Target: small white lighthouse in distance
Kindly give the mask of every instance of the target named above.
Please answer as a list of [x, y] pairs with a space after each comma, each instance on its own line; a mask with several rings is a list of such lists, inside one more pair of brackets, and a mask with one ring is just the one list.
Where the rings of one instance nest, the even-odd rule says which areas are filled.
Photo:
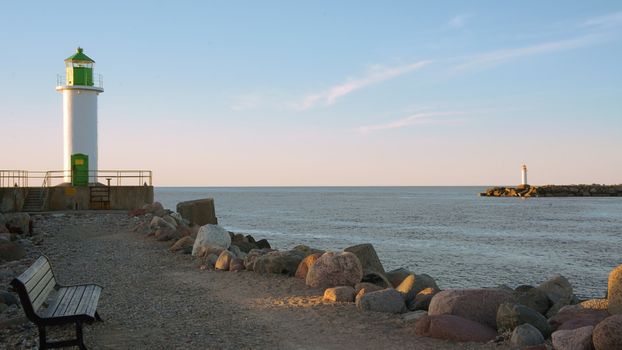
[[523, 163], [521, 170], [521, 185], [524, 186], [528, 185], [527, 176], [527, 166], [524, 164]]
[[[75, 54], [65, 59], [66, 73], [65, 79], [59, 77], [56, 90], [63, 94], [64, 164], [63, 168], [66, 172], [65, 182], [73, 181], [69, 172], [74, 167], [82, 168], [83, 174], [83, 182], [88, 177], [88, 182], [97, 182], [98, 156], [97, 107], [97, 96], [104, 91], [100, 75], [94, 80], [93, 68], [95, 61], [83, 53], [83, 49], [78, 47]], [[88, 168], [88, 176], [85, 172]]]

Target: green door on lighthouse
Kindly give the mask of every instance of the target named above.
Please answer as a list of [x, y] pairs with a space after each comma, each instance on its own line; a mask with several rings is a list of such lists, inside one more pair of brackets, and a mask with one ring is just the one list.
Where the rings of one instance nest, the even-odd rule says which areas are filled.
[[88, 155], [78, 153], [71, 156], [71, 170], [72, 186], [88, 186], [89, 181], [88, 164]]

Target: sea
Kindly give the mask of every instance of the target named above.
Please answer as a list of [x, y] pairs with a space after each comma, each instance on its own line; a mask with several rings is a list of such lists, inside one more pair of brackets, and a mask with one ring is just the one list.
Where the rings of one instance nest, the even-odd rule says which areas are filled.
[[574, 198], [495, 198], [478, 196], [486, 187], [198, 187], [156, 187], [155, 199], [174, 211], [178, 202], [209, 197], [214, 198], [218, 223], [229, 231], [251, 235], [256, 239], [267, 238], [273, 248], [284, 250], [301, 244], [324, 250], [338, 251], [350, 246], [363, 243], [373, 244], [386, 270], [403, 267], [417, 273], [426, 273], [433, 277], [442, 289], [455, 288], [493, 287], [503, 284], [513, 287], [523, 284], [536, 285], [557, 274], [565, 276], [573, 286], [576, 294], [582, 298], [603, 298], [606, 292], [608, 275], [612, 268], [622, 263], [622, 197]]

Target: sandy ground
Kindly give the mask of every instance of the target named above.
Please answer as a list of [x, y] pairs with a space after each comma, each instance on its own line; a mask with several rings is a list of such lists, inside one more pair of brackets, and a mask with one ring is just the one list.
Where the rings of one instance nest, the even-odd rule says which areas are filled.
[[[99, 310], [104, 322], [85, 327], [85, 342], [90, 349], [506, 349], [506, 344], [457, 344], [415, 336], [413, 321], [404, 321], [403, 316], [359, 311], [354, 304], [322, 302], [322, 290], [309, 289], [302, 280], [278, 275], [262, 275], [251, 272], [221, 272], [200, 270], [192, 257], [168, 252], [169, 243], [162, 243], [130, 231], [132, 220], [123, 213], [46, 215], [36, 220], [36, 228], [50, 234], [39, 249], [51, 259], [57, 280], [63, 284], [94, 282], [105, 287], [99, 303]], [[36, 328], [27, 324], [11, 326], [2, 333], [2, 347], [10, 349], [36, 347]], [[56, 330], [51, 337], [72, 336], [72, 330], [65, 327]]]

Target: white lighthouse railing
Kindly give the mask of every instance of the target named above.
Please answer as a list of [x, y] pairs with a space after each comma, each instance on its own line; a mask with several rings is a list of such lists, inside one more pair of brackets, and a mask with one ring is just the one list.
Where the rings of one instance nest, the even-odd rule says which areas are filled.
[[[93, 83], [92, 87], [102, 88], [103, 89], [104, 88], [103, 83], [103, 76], [100, 74], [94, 74], [93, 77]], [[57, 74], [57, 79], [56, 86], [59, 87], [65, 86], [67, 85], [66, 80], [66, 76], [61, 74]]]

